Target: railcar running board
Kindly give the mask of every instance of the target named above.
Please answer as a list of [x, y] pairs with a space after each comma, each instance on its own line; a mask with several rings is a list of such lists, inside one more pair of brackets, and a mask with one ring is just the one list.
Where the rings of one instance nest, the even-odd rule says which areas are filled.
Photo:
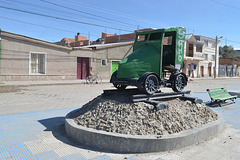
[[156, 93], [152, 95], [148, 95], [144, 94], [134, 95], [132, 96], [133, 102], [137, 102], [149, 100], [165, 99], [172, 98], [176, 98], [185, 96], [185, 94], [190, 94], [191, 91], [181, 91], [183, 92], [178, 92], [162, 93]]

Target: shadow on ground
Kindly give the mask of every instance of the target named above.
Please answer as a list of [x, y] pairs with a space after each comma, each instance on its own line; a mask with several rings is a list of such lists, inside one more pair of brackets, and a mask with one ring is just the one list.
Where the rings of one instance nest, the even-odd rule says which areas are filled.
[[237, 98], [240, 98], [240, 93], [239, 92], [229, 91], [229, 94], [232, 96], [237, 96]]
[[77, 142], [73, 139], [67, 136], [66, 132], [65, 131], [65, 117], [55, 117], [53, 118], [45, 119], [37, 121], [40, 123], [47, 128], [43, 131], [51, 131], [54, 137], [60, 141], [66, 144], [83, 149], [91, 150], [92, 151], [103, 152], [108, 153], [108, 151], [102, 150], [98, 150], [93, 148], [89, 146], [84, 145]]

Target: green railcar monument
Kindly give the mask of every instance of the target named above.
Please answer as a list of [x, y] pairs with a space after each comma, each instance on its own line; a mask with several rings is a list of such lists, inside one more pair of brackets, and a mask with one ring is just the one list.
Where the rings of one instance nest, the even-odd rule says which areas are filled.
[[186, 75], [179, 71], [183, 68], [184, 50], [186, 28], [182, 27], [173, 27], [169, 28], [160, 29], [144, 32], [137, 32], [135, 42], [133, 46], [133, 52], [118, 64], [118, 70], [113, 73], [110, 81], [116, 88], [121, 89], [125, 89], [129, 85], [133, 86], [137, 86], [143, 92], [148, 94], [152, 94], [156, 92], [161, 87], [169, 87], [173, 89], [173, 91], [178, 92], [182, 91], [187, 84], [188, 79]]

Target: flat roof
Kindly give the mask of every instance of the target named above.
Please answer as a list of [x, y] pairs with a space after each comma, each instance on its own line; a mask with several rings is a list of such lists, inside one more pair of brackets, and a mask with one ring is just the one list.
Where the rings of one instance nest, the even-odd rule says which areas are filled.
[[102, 49], [107, 48], [116, 47], [120, 46], [129, 45], [134, 43], [134, 41], [130, 41], [126, 42], [120, 42], [114, 43], [100, 44], [90, 45], [88, 46], [74, 47], [74, 49], [90, 48]]

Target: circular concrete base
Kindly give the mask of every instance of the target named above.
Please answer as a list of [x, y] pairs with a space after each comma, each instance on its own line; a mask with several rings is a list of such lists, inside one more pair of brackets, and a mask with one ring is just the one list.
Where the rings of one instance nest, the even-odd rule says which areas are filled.
[[181, 148], [195, 144], [204, 140], [206, 140], [216, 136], [219, 132], [223, 131], [225, 125], [221, 119], [205, 125], [199, 128], [194, 129], [175, 134], [159, 136], [150, 136], [128, 135], [101, 131], [77, 125], [71, 117], [71, 116], [76, 110], [67, 114], [65, 121], [65, 128], [67, 135], [80, 143], [97, 149], [120, 153], [139, 153], [156, 152], [167, 151], [175, 149]]

